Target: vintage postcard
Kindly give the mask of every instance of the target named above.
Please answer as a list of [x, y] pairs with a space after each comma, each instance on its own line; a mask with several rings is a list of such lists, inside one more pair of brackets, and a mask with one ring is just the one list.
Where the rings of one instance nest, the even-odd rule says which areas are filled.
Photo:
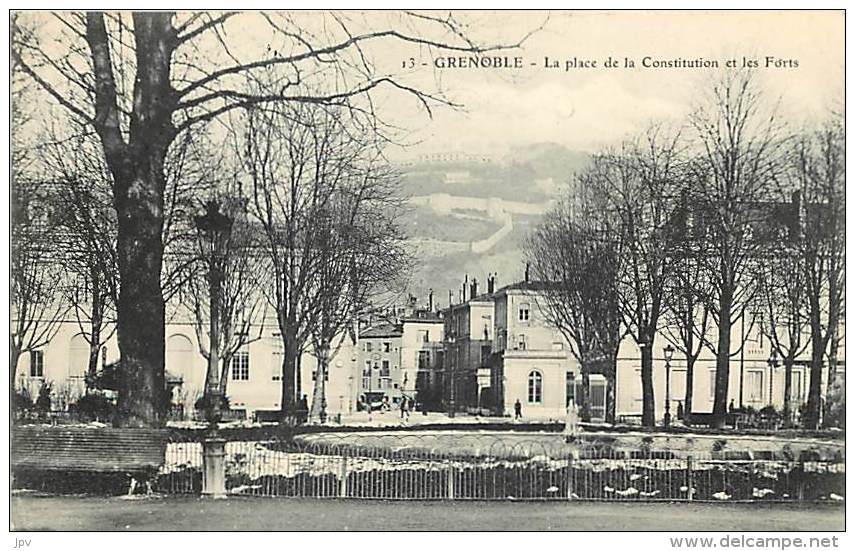
[[[814, 534], [845, 530], [845, 10], [685, 11], [48, 11], [10, 11], [10, 524], [17, 548], [35, 545], [43, 531], [477, 531], [678, 532], [643, 545], [681, 547], [836, 547], [837, 536]], [[784, 531], [773, 541], [745, 533]], [[701, 544], [692, 533], [722, 531]]]

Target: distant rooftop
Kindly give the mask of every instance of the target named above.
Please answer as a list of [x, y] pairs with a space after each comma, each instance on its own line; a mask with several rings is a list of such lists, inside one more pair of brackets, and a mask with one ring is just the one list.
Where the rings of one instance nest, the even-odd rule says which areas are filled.
[[428, 310], [417, 310], [402, 318], [402, 322], [442, 322], [443, 318], [436, 312]]
[[369, 328], [360, 333], [360, 338], [372, 338], [395, 337], [400, 337], [403, 333], [401, 326], [399, 325], [388, 323], [384, 323]]

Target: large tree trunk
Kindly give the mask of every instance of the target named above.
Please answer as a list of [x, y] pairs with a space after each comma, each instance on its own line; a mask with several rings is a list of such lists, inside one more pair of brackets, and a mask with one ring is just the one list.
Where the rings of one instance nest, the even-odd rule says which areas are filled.
[[647, 342], [641, 343], [641, 372], [642, 394], [642, 425], [646, 427], [655, 427], [655, 399], [653, 383], [653, 340], [652, 338]]
[[590, 397], [590, 383], [589, 366], [584, 364], [581, 367], [582, 391], [579, 402], [580, 414], [580, 419], [584, 422], [590, 422], [591, 418]]
[[284, 348], [284, 352], [281, 381], [282, 385], [281, 392], [280, 410], [282, 415], [282, 420], [286, 421], [294, 416], [295, 408], [296, 394], [297, 390], [295, 385], [300, 349], [295, 330], [289, 327], [282, 330]]
[[782, 412], [785, 425], [790, 425], [792, 419], [791, 410], [792, 378], [794, 359], [791, 354], [784, 359], [784, 365], [785, 371], [784, 375], [785, 379], [784, 389], [783, 410]]
[[729, 386], [729, 378], [731, 335], [732, 324], [731, 319], [732, 300], [729, 293], [723, 292], [719, 302], [719, 321], [716, 360], [716, 371], [713, 410], [713, 426], [720, 429], [724, 424], [727, 413], [727, 402]]
[[817, 305], [817, 310], [811, 314], [811, 358], [810, 375], [807, 405], [803, 424], [806, 429], [814, 429], [818, 428], [820, 419], [821, 399], [821, 384], [825, 346], [824, 348], [823, 330]]
[[693, 405], [693, 382], [695, 358], [689, 353], [685, 354], [686, 364], [685, 392], [684, 401], [684, 421], [687, 425], [691, 423], [691, 416]]
[[15, 391], [15, 381], [17, 373], [17, 368], [21, 352], [20, 348], [14, 343], [10, 343], [10, 384], [9, 388], [12, 395]]
[[[838, 354], [840, 341], [839, 327], [836, 324], [830, 328], [831, 334], [829, 341], [828, 366], [826, 389], [826, 397], [830, 396], [830, 393], [835, 382], [837, 375]], [[826, 399], [826, 414], [823, 419], [828, 419], [827, 411], [831, 404]]]
[[606, 400], [605, 421], [610, 424], [614, 424], [616, 419], [616, 385], [617, 363], [617, 354], [616, 351], [612, 355], [606, 374]]
[[158, 426], [163, 424], [168, 403], [164, 374], [165, 338], [164, 302], [160, 282], [163, 254], [162, 239], [165, 189], [164, 162], [168, 148], [175, 136], [172, 118], [177, 100], [170, 78], [172, 52], [178, 43], [171, 13], [145, 12], [133, 14], [137, 71], [133, 94], [133, 106], [126, 141], [122, 126], [109, 42], [103, 13], [89, 12], [87, 16], [86, 37], [91, 51], [95, 80], [95, 128], [99, 136], [114, 183], [113, 195], [118, 224], [117, 251], [120, 286], [117, 308], [117, 330], [121, 361], [118, 424], [128, 426]]
[[119, 219], [118, 260], [121, 284], [118, 307], [118, 340], [121, 357], [121, 385], [118, 404], [121, 424], [128, 426], [160, 426], [164, 420], [166, 405], [165, 395], [164, 358], [165, 354], [164, 305], [160, 284], [162, 253], [162, 195], [151, 193], [150, 187], [158, 185], [154, 174], [138, 176], [124, 188], [125, 194], [116, 194], [116, 205]]

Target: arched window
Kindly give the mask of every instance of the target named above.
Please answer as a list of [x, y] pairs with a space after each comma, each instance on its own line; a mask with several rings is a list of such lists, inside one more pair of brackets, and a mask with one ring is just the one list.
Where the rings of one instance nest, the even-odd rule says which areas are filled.
[[537, 371], [531, 371], [528, 376], [528, 402], [537, 404], [542, 403], [543, 399], [542, 388], [543, 390], [542, 379], [542, 374]]
[[167, 340], [166, 353], [166, 368], [172, 376], [188, 380], [196, 378], [204, 379], [204, 370], [198, 373], [194, 373], [193, 367], [195, 356], [192, 341], [185, 335], [179, 333], [171, 335]]
[[78, 334], [71, 338], [69, 346], [69, 378], [74, 379], [83, 379], [87, 371], [89, 362], [90, 346], [83, 334]]

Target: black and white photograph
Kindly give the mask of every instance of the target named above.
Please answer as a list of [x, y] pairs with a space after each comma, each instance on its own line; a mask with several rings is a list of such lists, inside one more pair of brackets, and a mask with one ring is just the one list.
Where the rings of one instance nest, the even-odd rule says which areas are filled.
[[[632, 545], [632, 532], [640, 549], [707, 548], [831, 549], [843, 546], [846, 502], [845, 219], [845, 10], [460, 10], [239, 8], [151, 10], [141, 4], [112, 9], [9, 9], [8, 241], [9, 313], [9, 549], [78, 546], [114, 550], [139, 532], [590, 532], [548, 545]], [[438, 549], [406, 533], [389, 539], [336, 539], [336, 545]], [[534, 545], [527, 540], [489, 539], [490, 547]], [[277, 546], [315, 546], [319, 540], [279, 540]], [[62, 540], [47, 532], [81, 532], [87, 539]], [[202, 535], [157, 543], [219, 541]]]

